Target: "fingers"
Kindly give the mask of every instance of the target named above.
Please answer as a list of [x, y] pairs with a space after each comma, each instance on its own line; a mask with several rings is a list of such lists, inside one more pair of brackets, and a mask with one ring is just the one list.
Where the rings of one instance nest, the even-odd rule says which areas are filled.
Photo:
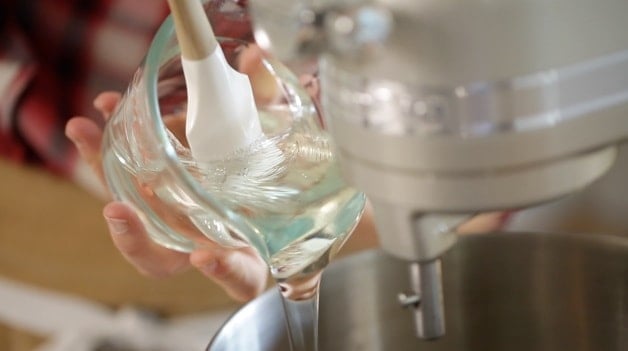
[[109, 119], [109, 118], [115, 109], [121, 99], [121, 94], [117, 92], [103, 92], [96, 97], [93, 103], [95, 108], [100, 112], [105, 120]]
[[[65, 133], [68, 138], [73, 142], [79, 153], [83, 161], [85, 161], [99, 178], [102, 184], [104, 184], [104, 179], [101, 161], [101, 154], [102, 130], [98, 124], [89, 118], [81, 117], [74, 117], [66, 124]], [[94, 101], [94, 105], [102, 114], [104, 119], [108, 119], [121, 99], [121, 95], [116, 92], [105, 92], [98, 95]]]
[[185, 114], [178, 114], [174, 115], [164, 116], [163, 121], [165, 125], [170, 131], [179, 141], [184, 146], [189, 148], [189, 146], [186, 135], [186, 118]]
[[167, 277], [184, 270], [192, 264], [202, 273], [222, 287], [231, 297], [239, 301], [249, 301], [258, 295], [265, 289], [267, 280], [267, 270], [265, 262], [250, 248], [246, 248], [237, 250], [217, 247], [198, 249], [189, 255], [162, 247], [152, 241], [140, 220], [132, 209], [120, 202], [112, 202], [105, 206], [103, 212], [114, 244], [122, 254], [137, 270], [146, 275], [154, 277]]
[[369, 249], [377, 248], [379, 245], [379, 240], [377, 234], [377, 229], [375, 223], [372, 207], [369, 202], [367, 202], [362, 216], [353, 233], [340, 250], [339, 257]]
[[266, 288], [268, 272], [265, 262], [250, 248], [236, 250], [230, 249], [211, 249], [199, 249], [191, 253], [190, 257], [190, 261], [192, 265], [223, 288], [233, 299], [240, 301], [247, 301], [252, 299], [258, 295]]
[[319, 120], [322, 126], [325, 127], [324, 119], [322, 117], [322, 108], [320, 102], [320, 85], [319, 78], [315, 75], [306, 74], [300, 76], [299, 79], [300, 83], [305, 89], [311, 98], [317, 110], [318, 114]]
[[[165, 248], [153, 242], [139, 218], [131, 208], [119, 202], [112, 202], [105, 206], [103, 211], [113, 243], [125, 258], [141, 273], [155, 277], [166, 277], [186, 269], [191, 263], [203, 273], [225, 289], [230, 296], [241, 301], [249, 300], [261, 293], [266, 285], [267, 273], [266, 264], [250, 248], [237, 250], [217, 248], [199, 249], [190, 255]], [[81, 157], [99, 176], [103, 180], [100, 151], [102, 139], [102, 130], [94, 121], [83, 117], [75, 117], [66, 124], [66, 134], [74, 143], [79, 151]], [[108, 92], [99, 95], [94, 101], [95, 108], [99, 110], [105, 120], [110, 118], [121, 98], [120, 93]], [[170, 123], [179, 126], [179, 119], [171, 119]]]
[[162, 247], [154, 243], [149, 237], [142, 223], [133, 210], [124, 204], [117, 202], [113, 202], [106, 205], [103, 212], [105, 218], [114, 244], [122, 254], [137, 270], [146, 275], [154, 277], [166, 277], [184, 270], [189, 267], [189, 255]]
[[320, 85], [319, 78], [314, 75], [303, 75], [299, 77], [299, 81], [306, 90], [310, 96], [317, 102], [320, 100]]
[[238, 58], [238, 70], [242, 73], [248, 75], [251, 85], [255, 100], [259, 104], [269, 104], [276, 100], [280, 97], [280, 88], [274, 76], [263, 64], [263, 51], [256, 45], [248, 45], [240, 54]]
[[99, 178], [104, 185], [104, 177], [102, 168], [100, 147], [102, 140], [102, 129], [93, 121], [84, 117], [73, 117], [66, 125], [65, 134], [75, 145], [81, 157], [90, 167]]
[[469, 234], [493, 232], [504, 228], [507, 224], [513, 212], [509, 211], [502, 211], [500, 212], [490, 212], [477, 215], [472, 218], [458, 227], [456, 231], [459, 234]]
[[[122, 203], [112, 202], [105, 206], [103, 212], [114, 244], [126, 259], [138, 270], [144, 274], [155, 277], [166, 277], [188, 268], [191, 264], [222, 287], [233, 298], [240, 301], [251, 300], [266, 288], [267, 270], [265, 262], [249, 248], [236, 250], [219, 248], [209, 248], [196, 250], [190, 255], [165, 248], [153, 242], [148, 235], [142, 223], [133, 210]], [[102, 139], [102, 132], [96, 123], [84, 117], [75, 117], [66, 125], [66, 134], [75, 144], [81, 156], [102, 179], [102, 170], [100, 154], [100, 146]], [[121, 98], [119, 93], [107, 92], [99, 95], [94, 101], [94, 105], [102, 114], [104, 119], [108, 119], [114, 111]], [[177, 126], [178, 118], [167, 121]]]

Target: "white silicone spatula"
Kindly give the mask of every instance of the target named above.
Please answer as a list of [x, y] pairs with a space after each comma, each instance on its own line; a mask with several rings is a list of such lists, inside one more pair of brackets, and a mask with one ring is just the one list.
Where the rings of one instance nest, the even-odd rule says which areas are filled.
[[188, 100], [186, 126], [186, 134], [192, 155], [199, 162], [209, 162], [225, 158], [239, 149], [246, 147], [263, 136], [250, 82], [247, 76], [235, 70], [227, 63], [221, 48], [218, 44], [204, 10], [199, 0], [168, 0], [174, 21], [176, 35], [181, 49], [182, 63], [187, 88]]

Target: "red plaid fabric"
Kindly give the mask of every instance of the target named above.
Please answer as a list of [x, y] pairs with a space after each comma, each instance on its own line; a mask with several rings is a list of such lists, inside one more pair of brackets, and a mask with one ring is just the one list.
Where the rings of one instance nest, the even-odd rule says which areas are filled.
[[[21, 162], [39, 164], [58, 174], [70, 176], [77, 160], [76, 151], [64, 135], [64, 128], [68, 119], [76, 115], [98, 116], [91, 105], [95, 96], [105, 90], [124, 90], [144, 56], [155, 32], [168, 13], [166, 1], [143, 0], [0, 0], [0, 155]], [[251, 39], [251, 33], [244, 1], [219, 0], [209, 2], [212, 24], [217, 35]]]

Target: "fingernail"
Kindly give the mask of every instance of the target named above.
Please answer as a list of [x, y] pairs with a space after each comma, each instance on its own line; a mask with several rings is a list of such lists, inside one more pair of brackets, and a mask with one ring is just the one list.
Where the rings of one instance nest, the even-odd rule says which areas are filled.
[[127, 233], [129, 229], [129, 222], [123, 219], [111, 218], [105, 217], [111, 232], [118, 235]]
[[93, 103], [94, 106], [96, 110], [98, 110], [104, 117], [108, 117], [109, 113], [108, 109], [105, 108], [105, 104], [104, 104], [102, 96], [98, 95], [100, 96], [96, 97]]

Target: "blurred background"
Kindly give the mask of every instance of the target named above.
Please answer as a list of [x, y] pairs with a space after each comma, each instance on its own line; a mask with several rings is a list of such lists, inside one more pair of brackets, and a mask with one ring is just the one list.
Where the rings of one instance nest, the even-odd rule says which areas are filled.
[[[132, 318], [120, 318], [122, 327], [140, 326], [130, 332], [145, 333], [161, 329], [142, 328], [142, 320], [166, 326], [169, 321], [187, 319], [183, 329], [198, 336], [201, 343], [209, 341], [212, 333], [237, 306], [221, 289], [195, 271], [162, 280], [144, 277], [122, 258], [111, 242], [101, 212], [104, 203], [92, 176], [77, 161], [76, 153], [62, 134], [67, 119], [76, 114], [97, 115], [90, 103], [97, 93], [105, 89], [123, 90], [145, 53], [154, 32], [167, 13], [165, 1], [143, 0], [114, 0], [106, 1], [0, 0], [0, 148], [0, 351], [46, 351], [63, 344], [52, 342], [61, 338], [81, 337], [82, 328], [90, 332], [90, 318], [81, 319], [64, 309], [42, 308], [25, 302], [32, 295], [38, 301], [52, 296], [49, 307], [59, 298], [94, 307], [94, 316], [109, 311], [113, 317], [120, 311], [136, 311]], [[628, 231], [628, 200], [623, 179], [628, 178], [628, 149], [624, 146], [616, 165], [604, 178], [582, 192], [536, 208], [515, 212], [506, 229], [510, 231], [579, 232], [625, 235]], [[94, 351], [123, 350], [108, 339], [94, 344]], [[12, 300], [7, 298], [15, 287], [24, 292]], [[240, 4], [242, 1], [215, 1], [219, 4]], [[66, 324], [74, 328], [65, 334], [63, 329]], [[152, 348], [156, 351], [174, 350]]]
[[[80, 298], [116, 311], [123, 308], [132, 308], [141, 311], [150, 311], [151, 317], [172, 318], [205, 313], [218, 316], [218, 321], [207, 320], [204, 337], [208, 342], [214, 327], [219, 327], [222, 318], [237, 305], [218, 287], [194, 270], [178, 276], [161, 280], [142, 276], [123, 259], [110, 240], [101, 214], [103, 202], [70, 181], [52, 175], [40, 169], [11, 163], [0, 159], [0, 278], [25, 284], [29, 290], [61, 293], [65, 296]], [[38, 334], [30, 330], [22, 330], [4, 319], [8, 309], [32, 312], [27, 306], [14, 306], [12, 301], [0, 298], [0, 350], [19, 351], [35, 350], [44, 345], [50, 336]], [[26, 317], [57, 321], [61, 325], [68, 321], [69, 315], [49, 315], [54, 311], [38, 310], [34, 315]], [[0, 281], [0, 296], [2, 296], [2, 281]]]

